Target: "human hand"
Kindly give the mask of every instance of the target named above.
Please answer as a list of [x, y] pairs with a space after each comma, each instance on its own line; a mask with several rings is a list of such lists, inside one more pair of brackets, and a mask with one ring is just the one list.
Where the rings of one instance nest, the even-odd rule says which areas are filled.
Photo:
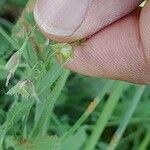
[[73, 58], [67, 62], [66, 67], [73, 71], [86, 75], [91, 76], [110, 78], [112, 79], [129, 81], [130, 82], [146, 84], [150, 83], [150, 0], [142, 10], [138, 6], [141, 0], [127, 0], [123, 1], [119, 0], [37, 0], [34, 13], [35, 19], [44, 34], [49, 38], [56, 41], [61, 42], [70, 42], [85, 38], [87, 38], [86, 43], [76, 48], [75, 49], [75, 53]]

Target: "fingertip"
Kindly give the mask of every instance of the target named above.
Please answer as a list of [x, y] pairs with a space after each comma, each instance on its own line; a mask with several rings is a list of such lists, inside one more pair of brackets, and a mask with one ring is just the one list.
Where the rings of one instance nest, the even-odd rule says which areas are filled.
[[90, 0], [37, 0], [34, 11], [34, 16], [37, 23], [40, 28], [46, 36], [52, 39], [59, 40], [59, 41], [63, 38], [68, 37], [74, 34], [74, 33], [80, 25], [82, 22], [84, 18], [88, 8], [89, 4], [92, 1]]

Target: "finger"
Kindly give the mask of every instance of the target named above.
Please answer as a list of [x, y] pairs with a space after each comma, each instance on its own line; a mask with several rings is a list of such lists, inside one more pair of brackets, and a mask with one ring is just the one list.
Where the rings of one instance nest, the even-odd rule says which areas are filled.
[[38, 24], [42, 29], [43, 30], [49, 34], [59, 35], [68, 36], [72, 34], [80, 25], [81, 24], [84, 17], [90, 4], [91, 0], [37, 0], [35, 7], [35, 11], [34, 12], [35, 18]]
[[[147, 21], [150, 20], [150, 4], [143, 12], [141, 16], [145, 18], [140, 20], [144, 22], [140, 24], [142, 29], [139, 29], [139, 20], [140, 12], [141, 11], [137, 10], [113, 24], [112, 24], [96, 34], [91, 38], [82, 46], [75, 49], [75, 55], [73, 59], [69, 61], [66, 67], [76, 72], [86, 75], [100, 77], [110, 78], [120, 80], [124, 80], [136, 83], [150, 83], [150, 68], [148, 63], [147, 65], [147, 59], [149, 54], [150, 48], [150, 23]], [[142, 31], [140, 35], [140, 30]], [[143, 38], [141, 42], [141, 37]], [[145, 54], [146, 51], [146, 56]]]
[[141, 13], [140, 22], [140, 29], [141, 41], [143, 45], [144, 50], [146, 51], [144, 51], [145, 53], [146, 58], [147, 56], [148, 65], [150, 62], [150, 1], [148, 1], [146, 5], [142, 11]]
[[41, 29], [46, 35], [48, 37], [51, 39], [62, 42], [66, 41], [69, 42], [85, 38], [97, 32], [106, 26], [119, 19], [134, 10], [139, 4], [141, 0], [127, 0], [123, 1], [117, 0], [38, 0], [36, 4], [34, 13], [35, 19]]

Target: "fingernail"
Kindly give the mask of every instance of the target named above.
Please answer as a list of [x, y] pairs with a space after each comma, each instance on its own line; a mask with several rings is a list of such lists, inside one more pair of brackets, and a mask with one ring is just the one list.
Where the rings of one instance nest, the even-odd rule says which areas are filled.
[[82, 23], [83, 19], [84, 19], [88, 8], [92, 0], [37, 0], [34, 11], [34, 16], [36, 21], [39, 26], [45, 33], [53, 35], [62, 36], [70, 36], [79, 28]]

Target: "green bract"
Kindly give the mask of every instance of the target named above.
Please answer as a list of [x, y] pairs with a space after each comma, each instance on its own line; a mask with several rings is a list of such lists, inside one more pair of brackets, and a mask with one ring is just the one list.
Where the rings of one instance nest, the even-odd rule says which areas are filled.
[[6, 86], [8, 86], [10, 78], [12, 77], [19, 65], [21, 61], [21, 54], [18, 50], [18, 52], [15, 52], [9, 60], [6, 65], [5, 68], [8, 72], [9, 73], [7, 77]]
[[15, 52], [12, 56], [7, 63], [5, 67], [8, 72], [13, 73], [15, 72], [18, 67], [18, 65], [19, 65], [21, 60], [21, 56], [20, 52]]
[[20, 81], [6, 93], [9, 95], [20, 95], [25, 98], [33, 97], [37, 98], [35, 90], [35, 88], [32, 82], [28, 80], [23, 80], [25, 81]]

